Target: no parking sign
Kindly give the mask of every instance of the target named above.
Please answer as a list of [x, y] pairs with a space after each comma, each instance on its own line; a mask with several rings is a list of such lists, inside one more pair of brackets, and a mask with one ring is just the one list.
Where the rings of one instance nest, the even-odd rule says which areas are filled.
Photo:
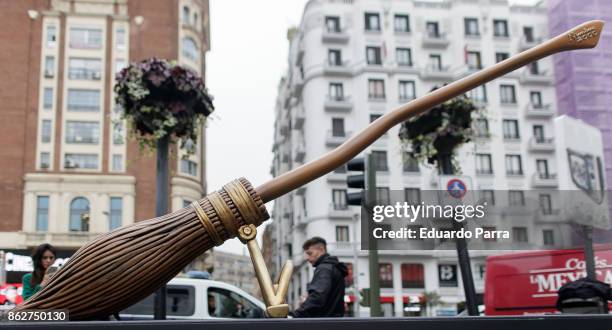
[[440, 179], [440, 202], [442, 205], [449, 204], [472, 204], [474, 201], [473, 189], [471, 177], [467, 176], [447, 175], [443, 175], [439, 177]]

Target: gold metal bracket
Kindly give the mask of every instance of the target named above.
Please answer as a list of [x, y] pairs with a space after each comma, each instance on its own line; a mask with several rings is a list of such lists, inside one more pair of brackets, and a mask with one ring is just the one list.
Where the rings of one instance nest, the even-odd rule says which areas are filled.
[[267, 307], [266, 311], [269, 317], [276, 318], [283, 318], [287, 317], [289, 310], [289, 306], [285, 302], [285, 298], [287, 294], [290, 279], [292, 274], [293, 268], [292, 262], [288, 260], [284, 264], [279, 276], [279, 280], [273, 285], [272, 281], [259, 246], [255, 238], [257, 233], [255, 225], [251, 224], [241, 226], [238, 231], [238, 236], [242, 243], [246, 244], [252, 261], [264, 301]]

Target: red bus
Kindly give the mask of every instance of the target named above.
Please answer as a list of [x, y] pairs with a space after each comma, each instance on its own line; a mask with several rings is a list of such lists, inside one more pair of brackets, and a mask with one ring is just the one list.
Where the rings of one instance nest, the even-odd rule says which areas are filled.
[[[586, 268], [582, 248], [573, 250], [555, 250], [522, 252], [488, 257], [486, 267], [484, 302], [486, 315], [512, 315], [556, 313], [557, 290], [564, 284], [586, 276]], [[612, 285], [612, 244], [595, 246], [595, 265], [598, 280], [605, 282]], [[612, 312], [612, 303], [609, 308]]]

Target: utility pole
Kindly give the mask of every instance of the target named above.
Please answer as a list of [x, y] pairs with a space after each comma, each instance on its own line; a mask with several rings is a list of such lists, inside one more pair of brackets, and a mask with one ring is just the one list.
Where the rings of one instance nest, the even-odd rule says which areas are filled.
[[379, 269], [377, 242], [375, 238], [371, 236], [373, 228], [372, 217], [372, 212], [374, 204], [377, 202], [376, 175], [376, 162], [372, 153], [367, 155], [367, 164], [366, 168], [367, 180], [366, 190], [367, 194], [365, 204], [365, 208], [368, 215], [366, 219], [368, 222], [368, 247], [370, 294], [370, 317], [377, 317], [382, 316], [380, 302], [380, 292]]

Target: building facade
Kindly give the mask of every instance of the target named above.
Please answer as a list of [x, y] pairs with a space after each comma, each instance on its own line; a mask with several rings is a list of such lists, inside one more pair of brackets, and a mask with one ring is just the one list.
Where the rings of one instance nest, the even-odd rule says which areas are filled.
[[[463, 77], [536, 45], [548, 35], [547, 9], [542, 3], [532, 6], [511, 6], [504, 0], [383, 1], [371, 0], [311, 0], [306, 4], [299, 27], [290, 33], [289, 67], [278, 87], [272, 174], [277, 176], [319, 157], [342, 143], [380, 116], [436, 87]], [[557, 185], [553, 123], [557, 110], [552, 61], [546, 58], [471, 91], [468, 96], [484, 109], [484, 117], [475, 121], [476, 138], [459, 150], [458, 159], [463, 175], [470, 176], [473, 188], [492, 204], [504, 208], [522, 203], [516, 212], [494, 211], [494, 216], [504, 221], [504, 228], [539, 245], [554, 245], [564, 239], [552, 223], [536, 225], [521, 221], [524, 203], [523, 190], [555, 189]], [[297, 306], [314, 271], [304, 260], [301, 245], [308, 237], [321, 236], [327, 240], [329, 252], [348, 264], [355, 276], [348, 278], [347, 300], [352, 314], [358, 289], [369, 287], [367, 252], [359, 250], [359, 209], [346, 204], [346, 168], [340, 168], [276, 200], [270, 229], [274, 268], [278, 270], [285, 260], [293, 260], [296, 267], [289, 295], [290, 304]], [[454, 315], [464, 296], [455, 251], [450, 250], [379, 251], [382, 307], [386, 316], [430, 315]], [[406, 199], [418, 201], [421, 191], [439, 189], [439, 176], [436, 169], [417, 163], [405, 154], [398, 136], [399, 127], [395, 127], [368, 148], [377, 158], [377, 186], [380, 194], [398, 191], [405, 193]], [[483, 293], [486, 256], [494, 251], [471, 251], [472, 265], [477, 292]], [[438, 292], [442, 302], [428, 312], [419, 306], [429, 292]], [[543, 210], [536, 204], [533, 214], [553, 215], [555, 206], [548, 200]], [[368, 315], [368, 309], [360, 307], [360, 315]]]
[[224, 252], [217, 250], [214, 253], [214, 267], [212, 271], [212, 279], [231, 284], [239, 288], [252, 295], [261, 297], [259, 287], [251, 259], [248, 255], [243, 255]]
[[[68, 254], [97, 235], [127, 224], [155, 217], [155, 153], [140, 153], [138, 145], [127, 137], [126, 123], [119, 120], [113, 89], [115, 73], [132, 62], [155, 56], [179, 62], [205, 76], [205, 54], [210, 48], [208, 0], [111, 0], [33, 1], [0, 1], [0, 10], [4, 13], [1, 25], [3, 46], [0, 52], [1, 70], [7, 78], [0, 83], [0, 113], [3, 119], [0, 128], [0, 183], [0, 249], [19, 250], [28, 255], [31, 248], [43, 242], [49, 242]], [[205, 132], [203, 126], [194, 155], [182, 160], [184, 150], [171, 149], [170, 209], [175, 210], [203, 196], [206, 190], [204, 152]]]

